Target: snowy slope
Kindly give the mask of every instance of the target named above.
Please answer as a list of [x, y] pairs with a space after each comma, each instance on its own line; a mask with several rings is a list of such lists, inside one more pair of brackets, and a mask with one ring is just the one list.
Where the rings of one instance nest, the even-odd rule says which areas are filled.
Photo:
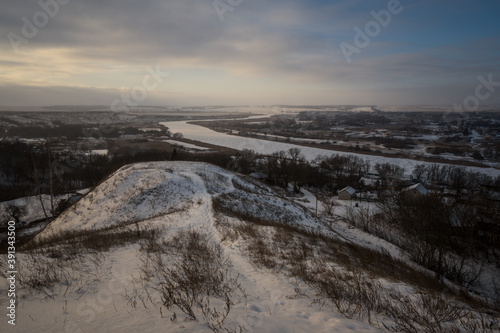
[[301, 207], [283, 198], [276, 197], [276, 193], [267, 187], [257, 185], [252, 179], [241, 176], [215, 166], [203, 163], [177, 162], [155, 162], [135, 164], [123, 167], [89, 193], [70, 209], [49, 225], [39, 237], [43, 237], [55, 232], [64, 231], [95, 230], [126, 225], [172, 214], [176, 212], [187, 212], [193, 209], [198, 210], [201, 204], [206, 203], [213, 197], [223, 196], [233, 199], [228, 203], [234, 211], [240, 210], [248, 214], [258, 215], [262, 218], [274, 219], [280, 221], [284, 215], [294, 218], [288, 222], [299, 225], [313, 225], [311, 215]]
[[[283, 221], [307, 228], [313, 227], [317, 222], [306, 210], [286, 199], [278, 197], [271, 189], [247, 178], [208, 164], [180, 162], [158, 162], [137, 164], [123, 167], [83, 198], [68, 211], [50, 224], [37, 238], [41, 239], [58, 232], [116, 227], [120, 229], [134, 228], [133, 222], [137, 222], [142, 228], [155, 227], [162, 231], [165, 238], [181, 230], [198, 230], [209, 235], [215, 242], [221, 242], [215, 223], [213, 201], [220, 196], [233, 196], [239, 200], [246, 200], [246, 205], [241, 206], [235, 201], [230, 202], [228, 214], [242, 211], [248, 216], [256, 213], [258, 218], [280, 222], [280, 216], [293, 216], [293, 221]], [[160, 311], [150, 305], [132, 307], [129, 299], [141, 274], [138, 245], [133, 244], [104, 252], [99, 261], [99, 266], [89, 269], [95, 262], [94, 256], [88, 256], [71, 269], [71, 276], [91, 276], [77, 279], [81, 287], [54, 287], [52, 295], [33, 294], [27, 290], [18, 290], [17, 324], [8, 330], [14, 332], [160, 332], [212, 332], [202, 321], [181, 321], [173, 322], [167, 310]], [[242, 286], [248, 294], [246, 301], [234, 305], [227, 325], [244, 325], [247, 332], [373, 332], [378, 331], [367, 323], [349, 319], [328, 309], [310, 306], [311, 300], [290, 298], [295, 294], [293, 285], [295, 278], [263, 271], [251, 264], [240, 242], [234, 242], [223, 246], [224, 256], [230, 259], [232, 269], [239, 277]], [[21, 272], [37, 262], [21, 253], [18, 257]], [[3, 278], [0, 284], [2, 292], [7, 287]], [[2, 307], [8, 303], [3, 297], [0, 301]]]

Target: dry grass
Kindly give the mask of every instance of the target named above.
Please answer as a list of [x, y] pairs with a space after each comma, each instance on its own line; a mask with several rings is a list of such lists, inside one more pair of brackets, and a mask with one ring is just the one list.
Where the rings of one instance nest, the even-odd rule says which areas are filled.
[[165, 308], [171, 312], [170, 320], [174, 322], [181, 319], [188, 320], [203, 320], [210, 329], [215, 332], [243, 332], [243, 327], [230, 328], [225, 326], [225, 321], [234, 305], [246, 300], [246, 294], [239, 282], [239, 275], [232, 274], [230, 260], [224, 257], [221, 246], [210, 240], [209, 236], [193, 230], [179, 231], [167, 241], [147, 240], [141, 245], [142, 261], [141, 278], [135, 282], [139, 287], [134, 289], [132, 293], [125, 296], [133, 307], [140, 302], [145, 306], [147, 302], [160, 309]]
[[140, 229], [137, 224], [136, 227], [120, 228], [112, 228], [96, 231], [62, 232], [40, 240], [32, 240], [19, 248], [19, 254], [23, 258], [19, 261], [18, 276], [21, 287], [32, 293], [41, 294], [53, 298], [61, 294], [65, 295], [71, 291], [82, 292], [89, 285], [98, 281], [111, 272], [107, 265], [103, 252], [109, 251], [110, 249], [137, 242], [141, 240], [154, 239], [157, 231], [153, 229]]
[[[349, 318], [364, 319], [385, 332], [498, 332], [500, 328], [497, 318], [484, 312], [488, 304], [478, 303], [457, 291], [450, 290], [445, 284], [429, 273], [418, 270], [401, 260], [394, 258], [386, 251], [379, 251], [299, 229], [292, 226], [275, 223], [268, 221], [254, 221], [233, 227], [247, 245], [247, 250], [253, 262], [257, 267], [282, 272], [294, 277], [311, 288], [314, 292], [310, 294], [303, 292], [298, 283], [296, 287], [297, 297], [306, 297], [311, 299], [313, 304], [322, 307], [330, 307]], [[415, 288], [415, 294], [403, 294], [396, 289], [384, 287], [380, 282], [381, 278], [390, 284], [403, 282]]]

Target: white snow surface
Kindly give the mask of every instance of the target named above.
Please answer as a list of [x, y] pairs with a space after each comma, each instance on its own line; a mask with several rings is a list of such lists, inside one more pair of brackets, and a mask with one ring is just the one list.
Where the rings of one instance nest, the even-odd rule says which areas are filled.
[[[44, 237], [54, 232], [113, 227], [140, 221], [141, 225], [165, 228], [165, 238], [171, 233], [181, 230], [196, 229], [208, 234], [223, 247], [224, 254], [231, 259], [233, 269], [239, 276], [242, 286], [248, 294], [247, 303], [234, 305], [227, 323], [244, 324], [247, 332], [379, 332], [366, 322], [346, 318], [331, 309], [312, 305], [309, 298], [294, 298], [294, 278], [260, 269], [251, 264], [241, 242], [222, 242], [214, 223], [213, 199], [218, 196], [231, 195], [246, 200], [244, 207], [233, 201], [234, 206], [227, 206], [235, 212], [241, 210], [245, 213], [258, 214], [260, 218], [279, 218], [281, 214], [293, 216], [293, 223], [306, 228], [314, 227], [317, 222], [305, 209], [278, 195], [271, 189], [253, 180], [205, 163], [175, 162], [157, 162], [130, 165], [122, 168], [90, 192], [69, 210], [49, 225], [38, 237]], [[61, 292], [53, 298], [18, 290], [17, 318], [16, 325], [9, 328], [9, 332], [157, 332], [212, 332], [202, 321], [171, 321], [169, 312], [164, 309], [162, 315], [157, 308], [138, 305], [133, 309], [123, 295], [129, 295], [135, 287], [133, 279], [139, 277], [141, 263], [138, 258], [138, 244], [133, 244], [104, 252], [105, 258], [99, 279], [92, 280], [77, 291]], [[6, 279], [0, 279], [0, 291], [5, 291], [7, 287]], [[0, 303], [4, 310], [8, 300], [2, 296]], [[23, 254], [18, 254], [18, 261], [23, 263]]]
[[310, 213], [300, 206], [284, 198], [277, 197], [276, 193], [268, 187], [262, 185], [249, 177], [245, 177], [206, 163], [173, 161], [175, 162], [157, 162], [133, 164], [121, 168], [54, 221], [37, 237], [45, 237], [55, 232], [68, 231], [95, 230], [126, 225], [176, 213], [198, 209], [214, 197], [221, 195], [232, 200], [227, 202], [226, 208], [234, 213], [249, 214], [264, 220], [276, 220], [306, 227], [314, 227], [315, 223]]

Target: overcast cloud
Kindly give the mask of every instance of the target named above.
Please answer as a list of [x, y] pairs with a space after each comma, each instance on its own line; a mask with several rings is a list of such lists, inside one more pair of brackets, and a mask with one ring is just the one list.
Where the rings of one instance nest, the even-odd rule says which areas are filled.
[[[151, 105], [246, 104], [458, 104], [475, 91], [478, 76], [493, 75], [493, 80], [500, 83], [500, 24], [497, 16], [500, 11], [500, 5], [497, 0], [471, 1], [401, 1], [398, 14], [392, 16], [390, 22], [375, 35], [367, 46], [352, 54], [348, 63], [339, 45], [344, 42], [354, 46], [355, 26], [364, 30], [366, 23], [374, 19], [370, 12], [386, 9], [391, 1], [352, 1], [281, 1], [245, 0], [224, 13], [222, 22], [211, 0], [60, 0], [58, 12], [34, 33], [26, 38], [26, 20], [43, 19], [42, 8], [38, 1], [1, 0], [0, 21], [0, 105], [109, 104], [121, 94], [142, 83], [147, 67], [158, 68], [170, 75], [141, 103]], [[499, 88], [483, 104], [500, 103]], [[11, 42], [13, 36], [21, 37], [17, 53]], [[42, 3], [52, 3], [57, 0], [41, 0]]]

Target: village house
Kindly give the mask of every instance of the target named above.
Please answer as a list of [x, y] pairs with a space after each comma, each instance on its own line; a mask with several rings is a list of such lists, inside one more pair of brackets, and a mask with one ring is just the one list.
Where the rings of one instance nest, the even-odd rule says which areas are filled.
[[429, 190], [421, 183], [417, 183], [403, 189], [402, 192], [403, 193], [411, 195], [425, 195], [429, 194]]
[[338, 199], [341, 200], [350, 200], [354, 199], [354, 198], [356, 191], [355, 189], [349, 186], [346, 187], [338, 192]]

